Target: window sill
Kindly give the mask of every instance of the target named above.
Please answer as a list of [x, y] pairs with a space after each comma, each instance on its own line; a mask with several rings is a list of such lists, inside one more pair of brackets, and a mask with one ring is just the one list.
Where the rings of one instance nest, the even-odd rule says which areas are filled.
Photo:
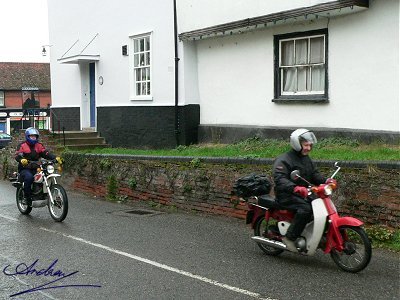
[[153, 97], [151, 96], [141, 96], [137, 97], [132, 97], [131, 96], [130, 101], [152, 101], [153, 99]]
[[308, 104], [312, 103], [314, 104], [329, 103], [329, 99], [324, 97], [316, 97], [318, 98], [311, 97], [293, 98], [287, 97], [284, 97], [280, 98], [275, 98], [271, 100], [273, 102], [279, 104]]

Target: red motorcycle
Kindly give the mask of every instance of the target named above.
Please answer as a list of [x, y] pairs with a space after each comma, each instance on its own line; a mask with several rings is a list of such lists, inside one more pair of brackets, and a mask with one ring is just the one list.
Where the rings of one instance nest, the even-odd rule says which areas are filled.
[[[326, 183], [315, 187], [302, 177], [297, 169], [290, 174], [293, 181], [302, 180], [308, 183], [309, 196], [314, 195], [311, 201], [313, 212], [313, 220], [307, 224], [301, 235], [301, 239], [296, 242], [296, 249], [291, 251], [309, 256], [314, 255], [317, 249], [321, 249], [325, 254], [329, 253], [334, 262], [344, 271], [356, 273], [362, 270], [369, 264], [372, 254], [371, 243], [366, 233], [362, 227], [363, 222], [353, 217], [340, 217], [334, 204], [331, 199], [332, 192], [336, 189], [335, 183]], [[242, 197], [242, 200], [247, 202], [249, 209], [247, 215], [246, 223], [251, 224], [254, 231], [255, 236], [251, 237], [266, 254], [275, 256], [280, 254], [284, 251], [290, 251], [282, 241], [291, 222], [294, 215], [293, 211], [288, 210], [282, 207], [276, 202], [274, 198], [268, 195], [254, 196]], [[341, 168], [335, 163], [336, 170], [330, 178], [334, 178]]]

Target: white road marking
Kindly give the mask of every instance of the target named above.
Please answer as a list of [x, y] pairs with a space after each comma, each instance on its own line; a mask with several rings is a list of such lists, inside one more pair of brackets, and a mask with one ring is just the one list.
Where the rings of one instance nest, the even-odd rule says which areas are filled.
[[52, 230], [42, 227], [39, 229], [56, 234], [93, 246], [106, 250], [110, 252], [130, 258], [153, 266], [166, 270], [198, 280], [239, 293], [258, 299], [265, 300], [275, 300], [271, 298], [264, 298], [258, 293], [253, 292], [243, 289], [232, 286], [198, 275], [185, 271], [163, 264], [144, 258], [125, 252], [116, 249], [97, 243], [92, 242], [78, 237], [66, 234], [56, 231]]
[[0, 217], [11, 221], [18, 222], [18, 219], [17, 219], [7, 216], [0, 214]]
[[[41, 230], [55, 234], [87, 244], [110, 252], [133, 259], [156, 267], [162, 269], [176, 273], [197, 280], [219, 287], [242, 294], [251, 297], [262, 300], [277, 300], [269, 297], [266, 298], [258, 293], [253, 292], [243, 289], [225, 284], [218, 281], [207, 278], [203, 276], [197, 275], [190, 272], [185, 271], [163, 264], [138, 256], [116, 249], [97, 243], [92, 242], [79, 237], [74, 236], [56, 231], [48, 229], [43, 227], [39, 227]], [[18, 222], [18, 220], [4, 215], [0, 214], [0, 217], [14, 222]]]

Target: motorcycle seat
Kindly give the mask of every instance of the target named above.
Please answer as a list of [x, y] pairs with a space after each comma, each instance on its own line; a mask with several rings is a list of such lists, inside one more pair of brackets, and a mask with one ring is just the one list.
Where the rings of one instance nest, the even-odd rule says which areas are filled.
[[283, 208], [275, 199], [275, 198], [269, 195], [262, 195], [257, 197], [258, 199], [258, 205], [268, 208], [283, 209]]

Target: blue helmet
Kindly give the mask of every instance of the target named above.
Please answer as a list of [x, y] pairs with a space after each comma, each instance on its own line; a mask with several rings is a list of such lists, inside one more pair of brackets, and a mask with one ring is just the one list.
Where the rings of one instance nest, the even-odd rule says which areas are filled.
[[[39, 138], [39, 132], [36, 128], [32, 127], [30, 127], [26, 129], [25, 134], [25, 138], [28, 143], [32, 145], [36, 144], [38, 142]], [[35, 135], [36, 137], [35, 141], [34, 139], [33, 141], [30, 137], [31, 135]]]

